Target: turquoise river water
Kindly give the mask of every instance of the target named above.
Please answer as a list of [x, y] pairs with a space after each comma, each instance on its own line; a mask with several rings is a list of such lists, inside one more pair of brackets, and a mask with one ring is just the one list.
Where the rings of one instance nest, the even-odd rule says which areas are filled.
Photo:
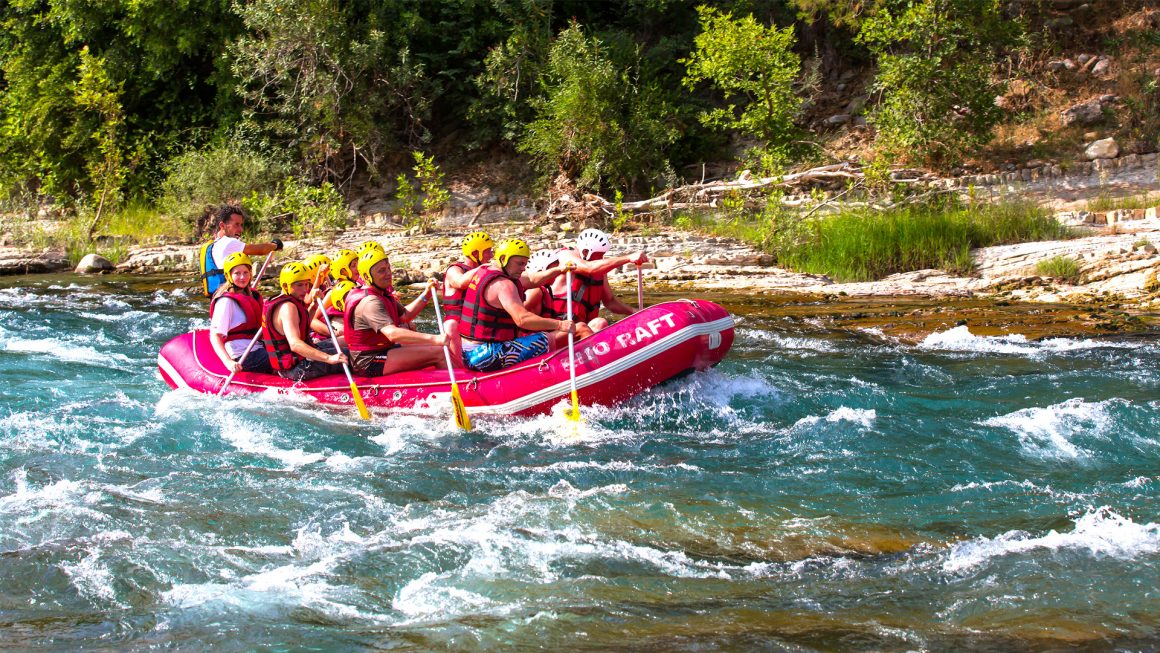
[[476, 433], [458, 434], [444, 416], [398, 415], [362, 423], [354, 412], [321, 408], [293, 397], [214, 398], [169, 390], [156, 374], [156, 350], [174, 334], [205, 324], [205, 304], [174, 280], [40, 276], [0, 280], [0, 649], [141, 651], [554, 650], [1157, 650], [1160, 641], [1160, 338], [1027, 341], [1019, 337], [979, 337], [960, 326], [907, 346], [872, 332], [801, 331], [802, 324], [739, 314], [734, 350], [718, 368], [665, 384], [618, 408], [585, 407], [589, 429], [581, 443], [561, 441], [556, 418], [478, 420]]

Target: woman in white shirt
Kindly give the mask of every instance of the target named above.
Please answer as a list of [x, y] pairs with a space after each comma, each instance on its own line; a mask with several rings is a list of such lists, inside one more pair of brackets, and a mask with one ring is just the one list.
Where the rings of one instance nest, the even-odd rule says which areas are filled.
[[210, 339], [215, 352], [228, 371], [241, 371], [273, 373], [264, 347], [259, 346], [253, 347], [243, 360], [239, 360], [261, 327], [263, 301], [260, 294], [251, 287], [253, 264], [248, 255], [242, 252], [235, 252], [226, 258], [223, 265], [226, 283], [215, 292], [210, 304]]

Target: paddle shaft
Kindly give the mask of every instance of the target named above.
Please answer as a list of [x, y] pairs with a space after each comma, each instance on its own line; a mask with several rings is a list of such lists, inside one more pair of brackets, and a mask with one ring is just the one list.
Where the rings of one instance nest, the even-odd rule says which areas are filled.
[[638, 310], [643, 310], [644, 306], [643, 279], [643, 272], [642, 267], [638, 265], [637, 268], [638, 296]]
[[[575, 354], [574, 337], [572, 329], [569, 329], [567, 336], [568, 346], [571, 394], [573, 406], [573, 414], [572, 419], [578, 419], [578, 399], [575, 366]], [[572, 271], [570, 267], [566, 272], [566, 286], [569, 290], [566, 301], [567, 319], [570, 323], [573, 318], [573, 305], [571, 287], [572, 289]]]
[[[435, 311], [440, 335], [446, 336], [435, 286], [430, 286], [430, 292], [433, 306]], [[448, 371], [450, 382], [453, 387], [457, 385], [448, 346], [445, 342], [442, 347]]]
[[[325, 313], [321, 298], [317, 298], [316, 303], [322, 314], [322, 321], [326, 326], [335, 349], [336, 353], [342, 353], [341, 347], [340, 347], [335, 333], [330, 322], [329, 317]], [[347, 363], [342, 363], [342, 366], [349, 383], [354, 384], [354, 380]]]
[[[259, 328], [239, 358], [237, 359], [239, 363], [245, 360], [255, 345], [262, 332], [262, 328]], [[257, 275], [251, 282], [250, 286], [255, 286], [264, 273], [274, 253], [270, 252], [267, 256]], [[231, 371], [222, 387], [217, 394], [221, 396], [229, 386], [238, 370]]]

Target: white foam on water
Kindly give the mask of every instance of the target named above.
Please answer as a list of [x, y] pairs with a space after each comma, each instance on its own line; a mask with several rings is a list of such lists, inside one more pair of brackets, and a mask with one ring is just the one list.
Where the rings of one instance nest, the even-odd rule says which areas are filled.
[[323, 460], [325, 456], [320, 453], [308, 453], [301, 449], [281, 449], [274, 445], [274, 438], [267, 425], [252, 423], [233, 413], [219, 413], [215, 420], [220, 426], [222, 438], [241, 452], [265, 456], [281, 462], [288, 471]]
[[[652, 472], [674, 470], [701, 472], [702, 468], [685, 463], [678, 463], [671, 465], [639, 465], [629, 461], [561, 461], [542, 466], [515, 466], [506, 468], [508, 472], [520, 473], [551, 474], [589, 470], [617, 472]], [[461, 468], [461, 471], [477, 471], [490, 474], [490, 470], [474, 468]]]
[[85, 318], [108, 323], [128, 322], [138, 324], [159, 317], [157, 313], [135, 310], [130, 310], [124, 312], [113, 314], [107, 314], [87, 312], [80, 312], [78, 315]]
[[60, 360], [71, 362], [78, 362], [110, 367], [120, 367], [111, 363], [129, 364], [133, 361], [123, 354], [102, 352], [91, 347], [73, 344], [53, 339], [38, 339], [32, 340], [15, 337], [6, 337], [0, 336], [0, 345], [4, 350], [21, 353], [40, 354], [47, 355]]
[[835, 343], [827, 339], [792, 336], [787, 336], [771, 331], [743, 328], [736, 330], [736, 335], [741, 339], [758, 342], [764, 345], [768, 343], [783, 350], [779, 353], [791, 353], [800, 355], [811, 356], [823, 353], [834, 353], [840, 349]]
[[1012, 334], [1000, 336], [979, 336], [972, 334], [966, 325], [955, 327], [947, 331], [931, 333], [918, 345], [918, 349], [972, 353], [1003, 354], [1037, 357], [1100, 349], [1140, 349], [1146, 347], [1146, 343], [1090, 339], [1052, 338], [1031, 342], [1022, 334]]
[[100, 498], [100, 492], [93, 490], [88, 484], [65, 479], [37, 488], [31, 487], [28, 482], [26, 469], [18, 468], [11, 473], [16, 490], [13, 494], [0, 497], [0, 512], [27, 512], [36, 510], [65, 509], [72, 509], [97, 502]]
[[799, 419], [793, 426], [793, 428], [813, 425], [822, 422], [833, 423], [846, 422], [857, 424], [863, 428], [868, 429], [872, 427], [877, 417], [875, 409], [861, 409], [841, 406], [824, 416], [809, 416]]
[[392, 600], [392, 608], [413, 619], [436, 616], [447, 619], [479, 612], [493, 606], [493, 602], [484, 596], [443, 583], [447, 579], [433, 572], [427, 572], [400, 588]]
[[1069, 550], [1087, 553], [1094, 557], [1110, 557], [1127, 560], [1160, 552], [1160, 525], [1153, 523], [1139, 524], [1116, 513], [1107, 506], [1084, 514], [1078, 518], [1072, 531], [1061, 533], [1053, 530], [1037, 537], [1023, 531], [1011, 531], [992, 538], [983, 537], [952, 545], [942, 566], [944, 572], [957, 573], [969, 571], [996, 558], [1030, 553], [1038, 550], [1051, 551]]
[[1073, 398], [1052, 406], [1026, 408], [1007, 414], [986, 419], [979, 423], [984, 426], [1005, 428], [1016, 434], [1025, 453], [1032, 457], [1052, 459], [1078, 459], [1088, 457], [1090, 453], [1074, 444], [1071, 439], [1080, 435], [1102, 437], [1112, 422], [1107, 408], [1110, 400], [1094, 403], [1086, 402], [1081, 398]]
[[114, 604], [118, 607], [123, 608], [128, 607], [115, 601], [116, 593], [114, 586], [114, 575], [101, 560], [102, 550], [98, 547], [92, 550], [82, 559], [74, 563], [63, 562], [59, 564], [60, 569], [69, 577], [70, 581], [81, 595], [95, 602]]

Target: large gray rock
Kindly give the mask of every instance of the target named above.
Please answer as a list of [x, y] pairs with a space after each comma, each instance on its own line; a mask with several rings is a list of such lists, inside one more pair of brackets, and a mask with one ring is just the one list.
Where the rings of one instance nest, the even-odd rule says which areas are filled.
[[1109, 71], [1111, 64], [1110, 58], [1102, 58], [1091, 68], [1091, 74], [1095, 76], [1102, 76]]
[[69, 269], [70, 265], [63, 252], [55, 251], [33, 251], [24, 249], [8, 247], [0, 247], [0, 275], [9, 275], [52, 272]]
[[113, 263], [104, 257], [94, 253], [89, 253], [83, 257], [76, 267], [74, 271], [80, 274], [94, 274], [112, 271], [114, 267]]
[[1062, 112], [1063, 123], [1066, 127], [1073, 124], [1086, 125], [1093, 124], [1101, 121], [1104, 117], [1103, 112], [1104, 103], [1101, 98], [1095, 98], [1070, 107]]
[[193, 272], [198, 268], [195, 259], [197, 245], [165, 246], [132, 250], [127, 259], [116, 267], [123, 272], [146, 273], [175, 272]]
[[1084, 157], [1089, 160], [1106, 159], [1111, 159], [1119, 156], [1119, 146], [1113, 138], [1107, 138], [1092, 142], [1085, 148]]

